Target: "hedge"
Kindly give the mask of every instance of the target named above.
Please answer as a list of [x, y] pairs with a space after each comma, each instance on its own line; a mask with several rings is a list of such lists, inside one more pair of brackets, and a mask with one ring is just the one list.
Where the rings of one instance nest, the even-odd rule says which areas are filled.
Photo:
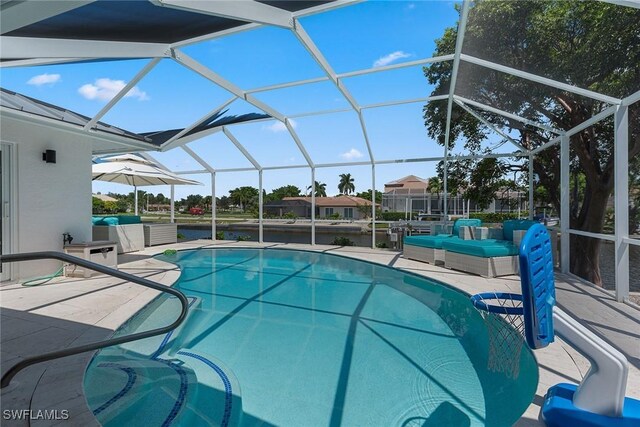
[[387, 221], [400, 221], [405, 219], [405, 213], [403, 212], [382, 212], [381, 214], [382, 220]]
[[[513, 219], [518, 219], [518, 212], [505, 213], [498, 213], [482, 212], [480, 213], [470, 213], [468, 217], [482, 220], [483, 223], [500, 223], [506, 220]], [[520, 211], [520, 218], [528, 219], [528, 212], [524, 211]]]

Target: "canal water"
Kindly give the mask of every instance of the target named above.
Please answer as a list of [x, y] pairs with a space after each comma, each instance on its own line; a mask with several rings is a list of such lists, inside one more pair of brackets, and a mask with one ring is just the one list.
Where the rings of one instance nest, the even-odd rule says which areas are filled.
[[[362, 233], [337, 229], [333, 232], [316, 230], [316, 244], [330, 245], [336, 237], [345, 237], [349, 239], [357, 246], [371, 247], [371, 233]], [[264, 230], [263, 235], [264, 242], [285, 243], [292, 243], [309, 244], [311, 237], [309, 230], [294, 230], [280, 231]], [[178, 225], [178, 232], [185, 236], [186, 240], [201, 239], [211, 239], [211, 229], [185, 227]], [[223, 231], [225, 240], [237, 240], [241, 237], [247, 236], [245, 240], [254, 241], [258, 241], [258, 230]], [[385, 230], [376, 232], [376, 243], [386, 243], [389, 248], [393, 247]]]

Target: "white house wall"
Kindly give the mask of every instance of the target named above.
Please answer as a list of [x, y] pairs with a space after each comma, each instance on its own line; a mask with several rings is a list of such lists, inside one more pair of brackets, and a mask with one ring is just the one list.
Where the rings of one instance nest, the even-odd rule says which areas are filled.
[[[74, 242], [91, 241], [91, 199], [91, 137], [74, 134], [33, 122], [29, 123], [2, 115], [0, 121], [1, 131], [0, 136], [3, 142], [13, 143], [16, 152], [15, 177], [17, 190], [13, 200], [16, 208], [14, 217], [16, 234], [13, 238], [13, 252], [54, 251], [62, 251], [62, 233], [67, 232], [73, 236]], [[20, 262], [13, 266], [13, 279], [20, 280], [53, 273], [62, 265], [57, 261]], [[47, 164], [42, 159], [42, 154], [46, 149], [55, 150], [57, 155], [57, 164]]]

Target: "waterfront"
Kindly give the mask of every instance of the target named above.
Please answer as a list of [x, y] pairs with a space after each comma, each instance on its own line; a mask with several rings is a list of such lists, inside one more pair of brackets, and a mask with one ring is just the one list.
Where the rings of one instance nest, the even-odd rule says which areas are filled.
[[[331, 244], [336, 237], [348, 237], [356, 246], [371, 247], [371, 232], [363, 231], [359, 231], [357, 227], [341, 228], [318, 227], [316, 231], [316, 244]], [[265, 242], [283, 243], [292, 243], [309, 244], [311, 237], [309, 227], [301, 227], [284, 231], [280, 228], [279, 230], [273, 230], [266, 226], [263, 232], [263, 237]], [[238, 240], [240, 237], [250, 241], [258, 241], [258, 230], [255, 226], [253, 228], [230, 225], [218, 226], [218, 231], [223, 231], [225, 240]], [[178, 231], [188, 240], [207, 238], [211, 238], [211, 230], [210, 226], [203, 227], [191, 225], [178, 225]], [[393, 246], [385, 229], [376, 231], [376, 240], [377, 244], [384, 243], [392, 249]]]
[[[323, 226], [316, 229], [316, 244], [331, 244], [336, 237], [345, 237], [349, 239], [357, 246], [371, 247], [371, 232], [363, 231], [358, 231], [356, 227]], [[264, 227], [263, 236], [265, 242], [284, 243], [299, 243], [306, 244], [310, 243], [310, 233], [308, 227], [297, 227], [285, 231], [272, 229], [268, 227]], [[604, 289], [613, 290], [615, 281], [615, 249], [612, 243], [605, 242], [601, 245], [600, 268]], [[242, 236], [251, 241], [258, 241], [258, 228], [230, 224], [218, 225], [218, 230], [223, 232], [225, 240], [237, 240]], [[630, 292], [640, 292], [640, 246], [630, 244]], [[178, 231], [188, 240], [211, 238], [211, 230], [210, 225], [178, 225]], [[376, 235], [376, 244], [385, 243], [389, 248], [393, 248], [393, 244], [390, 240], [386, 230], [377, 230]]]

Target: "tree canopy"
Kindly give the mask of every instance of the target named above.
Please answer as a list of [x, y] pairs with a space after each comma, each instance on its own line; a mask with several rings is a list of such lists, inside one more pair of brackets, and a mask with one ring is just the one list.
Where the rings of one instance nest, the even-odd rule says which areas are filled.
[[301, 196], [301, 189], [296, 186], [292, 185], [287, 185], [272, 190], [265, 198], [265, 201], [272, 201], [281, 200], [285, 197], [294, 197]]
[[[546, 1], [542, 2], [478, 1], [471, 6], [463, 46], [463, 53], [618, 98], [629, 96], [640, 88], [640, 10], [599, 2]], [[609, 106], [605, 103], [461, 61], [455, 90], [456, 94], [561, 130], [567, 130], [583, 122]], [[585, 187], [579, 199], [572, 200], [570, 228], [598, 233], [602, 232], [607, 202], [614, 186], [613, 126], [609, 118], [571, 137], [571, 175], [584, 174]], [[450, 148], [461, 143], [471, 153], [486, 153], [489, 128], [454, 103], [451, 119]], [[533, 163], [536, 185], [544, 187], [551, 204], [560, 212], [560, 159], [558, 145], [539, 152]], [[598, 268], [600, 240], [571, 236], [571, 271], [597, 284], [602, 284]], [[478, 112], [496, 127], [506, 129], [525, 149], [533, 149], [549, 141], [555, 134], [500, 115]], [[446, 125], [447, 101], [427, 103], [423, 111], [428, 134], [443, 145]], [[489, 177], [496, 177], [506, 166], [504, 160], [487, 160], [470, 163], [468, 176], [475, 191]], [[449, 94], [452, 66], [450, 61], [425, 66], [425, 74], [430, 84], [435, 86], [433, 94]], [[629, 109], [630, 134], [629, 143], [629, 159], [640, 154], [640, 110], [637, 103]], [[454, 53], [457, 29], [449, 28], [437, 42], [434, 56]]]
[[340, 181], [339, 179], [338, 189], [341, 194], [349, 195], [355, 191], [354, 179], [349, 172], [345, 174], [339, 174]]
[[[318, 197], [325, 197], [327, 196], [326, 189], [326, 183], [320, 183], [322, 182], [315, 181], [315, 196]], [[308, 185], [307, 189], [307, 193], [310, 197], [311, 195], [312, 187]]]
[[259, 190], [253, 187], [249, 186], [242, 186], [229, 191], [229, 195], [231, 202], [239, 206], [244, 211], [253, 207], [257, 204], [259, 194]]

